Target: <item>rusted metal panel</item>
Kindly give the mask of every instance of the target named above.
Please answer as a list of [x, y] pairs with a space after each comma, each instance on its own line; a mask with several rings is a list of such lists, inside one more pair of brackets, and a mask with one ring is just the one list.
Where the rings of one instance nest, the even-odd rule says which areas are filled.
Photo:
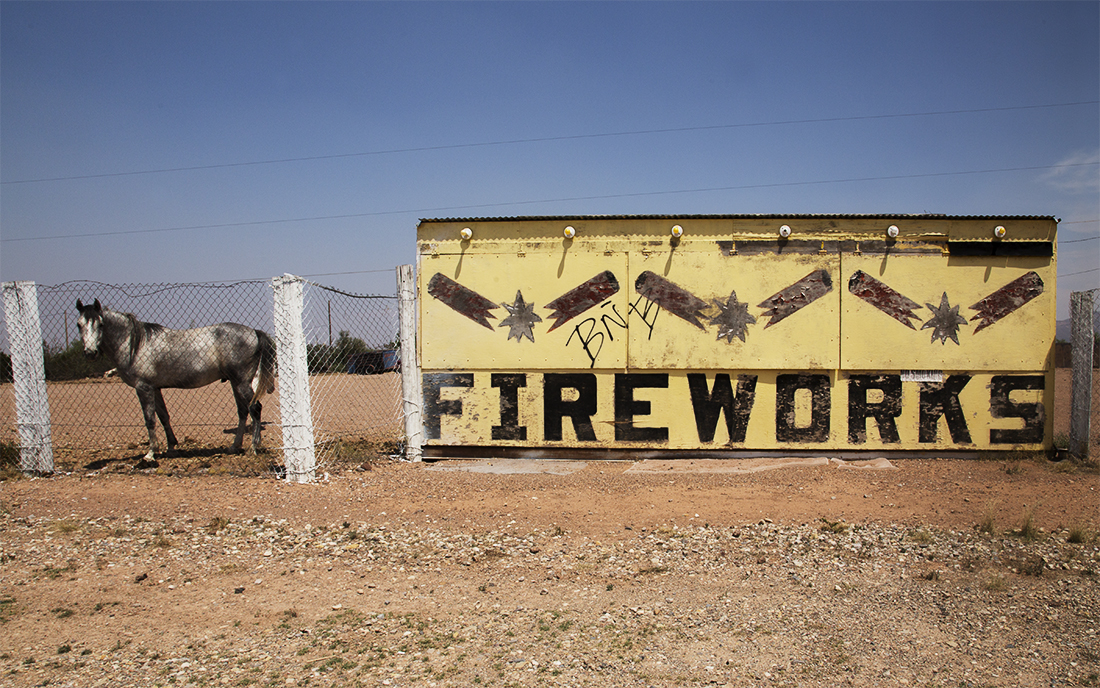
[[839, 265], [839, 255], [799, 254], [780, 259], [768, 254], [725, 255], [713, 245], [710, 252], [679, 253], [679, 249], [631, 256], [630, 265], [638, 289], [630, 310], [629, 365], [637, 369], [717, 370], [734, 369], [835, 369], [839, 361], [840, 301], [838, 292], [830, 287]]
[[491, 330], [493, 326], [487, 320], [495, 317], [489, 312], [499, 306], [491, 301], [442, 274], [437, 272], [429, 279], [427, 293], [437, 299], [455, 311], [467, 317], [477, 323]]
[[765, 309], [763, 315], [772, 318], [763, 327], [768, 328], [817, 300], [832, 290], [832, 279], [828, 271], [824, 269], [818, 269], [760, 303], [759, 307]]
[[916, 329], [911, 320], [918, 318], [913, 309], [920, 308], [920, 304], [908, 298], [861, 270], [856, 270], [849, 279], [848, 284], [849, 291], [854, 295], [864, 300], [911, 329]]
[[1053, 283], [1057, 269], [1053, 259], [1032, 257], [1014, 259], [969, 257], [903, 255], [890, 257], [844, 254], [841, 259], [849, 284], [843, 302], [843, 331], [840, 368], [847, 370], [1003, 370], [1046, 371], [1053, 347], [1055, 294], [1047, 285]]
[[599, 274], [547, 304], [546, 308], [552, 311], [549, 318], [555, 322], [548, 328], [548, 333], [604, 301], [619, 291], [620, 287], [615, 274], [608, 269]]
[[515, 369], [519, 368], [546, 369], [592, 368], [596, 361], [611, 367], [625, 367], [628, 294], [617, 286], [627, 275], [626, 256], [580, 253], [563, 256], [556, 252], [529, 250], [521, 258], [514, 252], [503, 254], [441, 255], [421, 260], [419, 278], [421, 286], [419, 338], [423, 370]]
[[980, 323], [975, 328], [975, 333], [993, 324], [1017, 310], [1043, 293], [1044, 284], [1037, 272], [1031, 271], [1014, 280], [987, 297], [974, 304], [970, 308], [978, 312], [975, 319], [980, 319]]

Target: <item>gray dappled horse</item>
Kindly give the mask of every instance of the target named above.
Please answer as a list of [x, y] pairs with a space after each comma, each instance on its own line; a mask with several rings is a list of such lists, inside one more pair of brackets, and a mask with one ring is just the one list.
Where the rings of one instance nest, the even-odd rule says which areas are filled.
[[156, 449], [155, 419], [159, 417], [165, 432], [168, 451], [172, 451], [177, 444], [161, 392], [161, 388], [198, 388], [216, 381], [230, 381], [240, 419], [231, 452], [240, 453], [249, 414], [253, 424], [251, 453], [260, 448], [262, 396], [274, 391], [275, 347], [270, 337], [262, 331], [234, 323], [225, 323], [188, 330], [173, 330], [157, 324], [138, 321], [134, 315], [102, 308], [98, 299], [87, 307], [78, 299], [75, 305], [80, 314], [78, 324], [86, 355], [93, 356], [102, 353], [117, 366], [117, 375], [137, 391], [149, 437], [149, 450], [145, 460], [154, 460]]

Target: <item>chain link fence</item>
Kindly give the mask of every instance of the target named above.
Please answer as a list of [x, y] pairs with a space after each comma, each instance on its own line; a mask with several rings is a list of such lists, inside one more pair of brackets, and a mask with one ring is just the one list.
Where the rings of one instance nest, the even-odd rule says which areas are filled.
[[375, 454], [396, 454], [401, 451], [402, 427], [398, 304], [396, 296], [370, 296], [354, 294], [311, 282], [304, 281], [302, 327], [305, 339], [316, 463], [322, 468], [326, 463], [344, 463]]
[[[136, 391], [109, 373], [114, 365], [103, 357], [86, 359], [77, 324], [76, 300], [89, 304], [98, 299], [103, 307], [134, 314], [138, 319], [181, 330], [223, 322], [238, 322], [274, 335], [275, 325], [272, 280], [247, 280], [235, 282], [190, 284], [108, 284], [80, 280], [55, 286], [37, 285], [37, 303], [55, 470], [115, 467], [128, 470], [147, 452], [148, 437]], [[381, 453], [397, 453], [402, 438], [396, 296], [360, 296], [304, 281], [304, 307], [300, 319], [308, 361], [309, 414], [316, 443], [316, 468], [322, 471], [327, 464], [367, 461]], [[163, 389], [163, 395], [179, 445], [174, 457], [157, 456], [161, 472], [217, 471], [238, 474], [285, 471], [280, 388], [263, 398], [262, 453], [227, 456], [237, 425], [237, 408], [228, 382], [195, 389]], [[18, 447], [28, 431], [16, 422], [16, 388], [12, 382], [10, 321], [0, 334], [0, 442], [5, 447]], [[164, 450], [163, 428], [157, 423], [158, 446]]]

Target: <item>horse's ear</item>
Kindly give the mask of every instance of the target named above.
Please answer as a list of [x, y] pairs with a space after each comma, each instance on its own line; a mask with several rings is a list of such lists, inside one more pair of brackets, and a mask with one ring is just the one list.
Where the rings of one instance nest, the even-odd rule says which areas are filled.
[[96, 312], [102, 312], [102, 308], [98, 299], [95, 299], [93, 306]]
[[76, 307], [78, 311], [82, 311], [84, 307], [81, 300], [78, 298], [76, 302]]

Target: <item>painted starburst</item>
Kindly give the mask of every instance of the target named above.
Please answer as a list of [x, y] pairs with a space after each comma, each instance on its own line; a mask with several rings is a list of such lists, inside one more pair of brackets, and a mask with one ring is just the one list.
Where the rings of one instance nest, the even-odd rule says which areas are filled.
[[498, 327], [509, 326], [508, 339], [514, 338], [519, 342], [523, 336], [528, 338], [531, 342], [535, 342], [532, 328], [535, 323], [542, 321], [541, 317], [534, 313], [534, 304], [529, 304], [524, 301], [521, 291], [517, 291], [513, 304], [504, 303], [500, 304], [508, 311], [509, 315], [500, 322]]
[[730, 296], [724, 304], [721, 300], [713, 300], [714, 305], [719, 309], [719, 313], [713, 317], [709, 317], [710, 323], [718, 326], [718, 332], [717, 339], [726, 338], [727, 343], [732, 343], [733, 337], [737, 337], [745, 343], [747, 326], [756, 323], [756, 318], [748, 313], [748, 304], [739, 302], [736, 295], [735, 291], [731, 291]]
[[923, 324], [921, 330], [933, 328], [931, 343], [935, 341], [937, 337], [941, 340], [941, 344], [945, 344], [948, 337], [958, 345], [958, 325], [968, 324], [967, 319], [959, 315], [959, 305], [950, 306], [946, 293], [944, 291], [939, 307], [926, 303], [927, 307], [933, 312], [933, 317]]

